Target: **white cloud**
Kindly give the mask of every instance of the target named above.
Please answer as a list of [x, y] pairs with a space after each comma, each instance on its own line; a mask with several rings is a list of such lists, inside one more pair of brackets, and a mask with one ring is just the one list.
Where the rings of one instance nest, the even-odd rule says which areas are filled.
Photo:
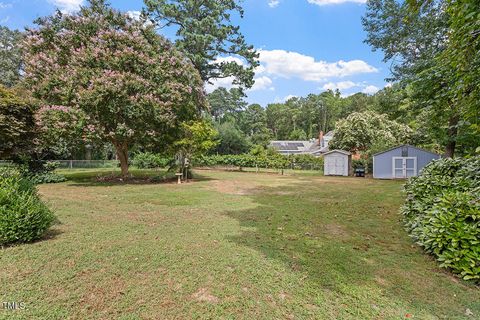
[[[362, 93], [369, 94], [374, 94], [381, 89], [373, 85], [369, 85], [364, 82], [358, 83], [356, 83], [352, 81], [342, 81], [340, 82], [329, 82], [324, 85], [323, 85], [322, 89], [325, 90], [336, 90], [336, 89], [340, 90], [340, 91], [344, 97], [351, 95], [360, 90], [361, 90]], [[359, 88], [355, 91], [346, 93], [345, 90], [350, 91], [347, 89], [351, 89], [353, 88]]]
[[[225, 78], [211, 79], [211, 83], [207, 83], [205, 86], [207, 93], [210, 93], [216, 89], [220, 87], [224, 87], [228, 90], [234, 87], [238, 87], [237, 85], [233, 85], [234, 77], [227, 77]], [[261, 77], [254, 78], [255, 82], [251, 89], [246, 90], [250, 92], [252, 91], [271, 90], [275, 90], [272, 79], [266, 76], [261, 76]]]
[[327, 90], [337, 90], [335, 89], [344, 90], [359, 86], [358, 85], [358, 84], [351, 81], [343, 81], [335, 83], [331, 82], [327, 83], [322, 87], [322, 89]]
[[342, 60], [335, 62], [317, 61], [312, 57], [295, 52], [291, 52], [283, 50], [258, 50], [260, 55], [259, 59], [263, 67], [263, 71], [266, 73], [286, 78], [296, 77], [306, 81], [311, 81], [320, 82], [332, 77], [343, 77], [356, 74], [377, 72], [378, 70], [361, 60], [342, 61]]
[[140, 20], [141, 14], [141, 12], [139, 11], [128, 11], [126, 12], [129, 17], [135, 20]]
[[[227, 77], [225, 78], [212, 79], [211, 82], [206, 84], [206, 91], [209, 93], [220, 87], [225, 87], [223, 88], [229, 89], [237, 85], [233, 85], [234, 77]], [[251, 88], [246, 91], [274, 90], [272, 78], [264, 75], [254, 78], [255, 82], [252, 88]], [[246, 64], [244, 60], [238, 57], [230, 56], [225, 57], [218, 57], [214, 62], [219, 63], [225, 62], [226, 63], [231, 62], [235, 62], [241, 66], [245, 66]], [[265, 70], [261, 65], [255, 69], [257, 75], [261, 74]]]
[[10, 16], [6, 16], [5, 18], [0, 19], [0, 24], [4, 24], [8, 22], [10, 20]]
[[330, 5], [341, 4], [350, 2], [351, 3], [357, 3], [361, 4], [366, 3], [367, 0], [307, 0], [308, 2], [308, 3], [317, 5], [321, 6], [326, 5]]
[[393, 83], [389, 82], [385, 84], [385, 88], [391, 88], [393, 85]]
[[216, 58], [215, 62], [218, 63], [224, 63], [235, 62], [239, 65], [244, 66], [245, 64], [244, 60], [238, 57], [228, 56], [226, 57], [220, 57]]
[[213, 83], [207, 83], [205, 86], [207, 93], [210, 93], [219, 88], [222, 87], [226, 88], [228, 90], [233, 87], [233, 85], [234, 77], [226, 77], [228, 78], [224, 78], [212, 79], [211, 82]]
[[277, 7], [280, 3], [280, 0], [269, 0], [268, 4], [269, 6], [269, 7], [273, 8]]
[[272, 86], [273, 82], [269, 77], [265, 76], [260, 76], [262, 77], [255, 78], [255, 83], [252, 88], [248, 89], [248, 91], [252, 91], [267, 90], [274, 90], [274, 87]]
[[4, 9], [13, 7], [12, 6], [12, 3], [8, 3], [0, 2], [0, 9]]
[[374, 94], [380, 90], [379, 88], [373, 85], [369, 85], [365, 87], [362, 91], [363, 93], [368, 94]]
[[82, 5], [83, 4], [83, 0], [47, 0], [51, 3], [57, 7], [63, 12], [68, 13], [73, 12], [79, 10], [81, 4]]
[[290, 94], [291, 95], [288, 95], [283, 98], [278, 97], [278, 96], [274, 98], [274, 103], [284, 103], [291, 99], [296, 98], [298, 98], [298, 96]]

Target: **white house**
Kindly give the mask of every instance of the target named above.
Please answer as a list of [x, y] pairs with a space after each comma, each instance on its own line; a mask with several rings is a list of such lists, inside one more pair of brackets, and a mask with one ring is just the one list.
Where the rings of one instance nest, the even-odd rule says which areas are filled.
[[329, 151], [328, 146], [329, 141], [333, 138], [333, 130], [324, 135], [323, 132], [320, 132], [319, 139], [312, 139], [307, 141], [301, 140], [297, 141], [293, 140], [279, 140], [270, 142], [269, 146], [277, 150], [281, 154], [285, 155], [300, 154], [310, 154], [318, 157]]

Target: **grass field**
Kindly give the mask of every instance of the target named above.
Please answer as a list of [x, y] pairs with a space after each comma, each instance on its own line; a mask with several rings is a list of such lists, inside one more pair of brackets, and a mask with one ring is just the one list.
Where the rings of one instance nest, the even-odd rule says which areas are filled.
[[[342, 319], [480, 319], [480, 290], [452, 276], [412, 243], [402, 228], [398, 211], [402, 201], [401, 182], [353, 178], [329, 178], [313, 174], [285, 175], [205, 171], [198, 171], [195, 182], [181, 185], [170, 183], [149, 184], [140, 182], [128, 184], [94, 182], [92, 178], [102, 172], [74, 171], [66, 183], [40, 186], [41, 195], [55, 211], [59, 221], [52, 229], [47, 238], [35, 243], [0, 249], [0, 297], [2, 301], [24, 302], [26, 309], [13, 311], [0, 310], [1, 319]], [[135, 174], [144, 175], [153, 173], [142, 171]]]

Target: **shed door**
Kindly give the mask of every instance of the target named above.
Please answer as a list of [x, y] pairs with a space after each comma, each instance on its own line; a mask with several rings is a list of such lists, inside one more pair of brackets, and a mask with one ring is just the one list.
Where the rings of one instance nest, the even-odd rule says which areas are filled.
[[392, 161], [393, 163], [392, 167], [393, 169], [393, 178], [398, 178], [402, 179], [412, 177], [417, 175], [417, 158], [415, 157], [393, 157]]
[[345, 157], [341, 156], [332, 156], [334, 155], [327, 157], [326, 164], [327, 162], [327, 175], [345, 175]]

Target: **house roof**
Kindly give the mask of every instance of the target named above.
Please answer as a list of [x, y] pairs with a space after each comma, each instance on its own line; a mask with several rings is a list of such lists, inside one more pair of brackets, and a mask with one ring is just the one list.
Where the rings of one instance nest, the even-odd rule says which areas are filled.
[[333, 137], [334, 133], [334, 131], [330, 131], [328, 132], [323, 136], [326, 137]]
[[270, 142], [269, 146], [275, 148], [281, 153], [295, 153], [318, 154], [323, 154], [329, 151], [328, 142], [334, 135], [334, 131], [330, 131], [324, 135], [325, 142], [323, 146], [320, 146], [319, 139], [303, 140], [278, 140]]
[[320, 153], [323, 154], [329, 151], [329, 149], [328, 145], [323, 147], [319, 146], [318, 143], [316, 143], [307, 151], [312, 154], [316, 154]]
[[289, 151], [300, 152], [304, 152], [311, 148], [314, 143], [313, 141], [283, 141], [279, 140], [281, 141], [272, 141], [270, 142], [270, 146], [280, 151]]
[[381, 152], [376, 153], [372, 156], [376, 156], [393, 150], [405, 147], [412, 148], [429, 153], [435, 155], [440, 155], [438, 154], [433, 152], [420, 148], [407, 144], [403, 144], [389, 149]]
[[330, 151], [325, 153], [324, 155], [327, 155], [333, 153], [341, 153], [347, 155], [351, 155], [351, 153], [347, 151], [335, 149], [335, 150]]

